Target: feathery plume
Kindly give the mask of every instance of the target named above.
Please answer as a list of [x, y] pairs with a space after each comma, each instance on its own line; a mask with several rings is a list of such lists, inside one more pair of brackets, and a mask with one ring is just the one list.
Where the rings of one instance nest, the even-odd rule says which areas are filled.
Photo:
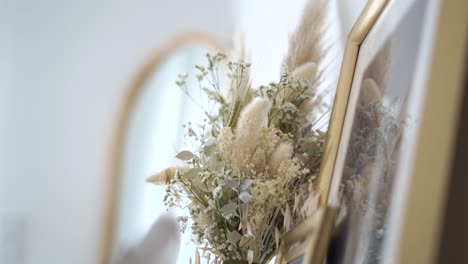
[[260, 134], [262, 128], [267, 127], [268, 117], [268, 113], [272, 103], [267, 99], [259, 98], [256, 99], [246, 106], [242, 112], [238, 121], [238, 125], [235, 132], [236, 138], [236, 142], [235, 147], [238, 154], [238, 165], [240, 169], [245, 166], [252, 156], [256, 146], [257, 140]]
[[289, 47], [283, 62], [291, 72], [293, 71], [298, 67], [306, 63], [311, 62], [319, 63], [323, 57], [323, 53], [324, 49], [321, 42], [323, 38], [323, 34], [325, 26], [326, 10], [327, 4], [325, 0], [309, 0], [304, 8], [303, 14], [296, 31], [289, 37]]
[[296, 68], [292, 73], [293, 76], [297, 79], [302, 80], [306, 80], [310, 81], [311, 85], [313, 83], [317, 76], [318, 67], [316, 62], [308, 62], [306, 63], [301, 65]]

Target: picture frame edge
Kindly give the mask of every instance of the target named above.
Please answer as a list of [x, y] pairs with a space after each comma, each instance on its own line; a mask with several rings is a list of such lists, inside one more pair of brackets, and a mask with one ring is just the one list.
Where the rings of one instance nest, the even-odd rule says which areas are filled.
[[323, 156], [317, 183], [317, 187], [319, 195], [319, 207], [326, 206], [329, 202], [330, 190], [336, 161], [342, 133], [343, 126], [346, 115], [348, 102], [359, 52], [360, 46], [371, 29], [388, 4], [389, 0], [369, 0], [357, 20], [348, 36], [340, 72], [335, 96], [332, 109]]

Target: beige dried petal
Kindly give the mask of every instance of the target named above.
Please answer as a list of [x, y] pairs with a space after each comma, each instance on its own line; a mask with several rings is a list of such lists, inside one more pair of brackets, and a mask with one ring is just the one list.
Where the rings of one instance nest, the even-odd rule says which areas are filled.
[[294, 199], [294, 203], [292, 211], [295, 212], [299, 209], [301, 199], [299, 198], [301, 197], [296, 194]]
[[308, 217], [312, 215], [313, 213], [317, 211], [318, 205], [318, 200], [319, 196], [317, 194], [311, 193], [310, 192], [309, 196], [304, 203], [304, 204], [301, 209], [301, 213], [303, 217]]
[[195, 264], [201, 264], [200, 253], [199, 255], [198, 249], [196, 249], [195, 254]]
[[252, 264], [254, 256], [254, 252], [252, 250], [248, 250], [247, 259], [249, 264]]
[[159, 185], [164, 184], [169, 184], [170, 180], [174, 178], [177, 171], [181, 172], [182, 173], [186, 171], [188, 169], [181, 167], [169, 167], [147, 178], [146, 181], [147, 182]]
[[268, 165], [270, 170], [270, 174], [273, 175], [277, 176], [278, 170], [282, 162], [286, 160], [291, 159], [293, 152], [294, 148], [290, 142], [284, 142], [280, 143], [272, 154], [268, 163]]
[[252, 226], [250, 222], [248, 222], [246, 228], [247, 229], [246, 236], [249, 237], [254, 237], [252, 229]]
[[253, 168], [256, 173], [260, 173], [264, 171], [266, 166], [266, 158], [265, 151], [261, 148], [257, 148], [253, 155], [252, 160]]
[[286, 231], [289, 231], [291, 229], [292, 225], [292, 218], [290, 209], [288, 204], [286, 204], [286, 207], [284, 211], [283, 210], [284, 220], [284, 224], [283, 224]]
[[279, 245], [280, 237], [280, 233], [277, 227], [275, 227], [275, 238], [276, 246], [278, 249]]

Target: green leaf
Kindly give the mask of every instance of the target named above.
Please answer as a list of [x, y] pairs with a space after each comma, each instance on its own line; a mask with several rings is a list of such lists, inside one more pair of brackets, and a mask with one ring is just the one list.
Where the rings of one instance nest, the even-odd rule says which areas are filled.
[[239, 198], [242, 202], [246, 203], [250, 201], [252, 199], [252, 195], [247, 192], [243, 191], [245, 192], [241, 192], [239, 196]]
[[179, 152], [176, 156], [176, 158], [177, 158], [184, 161], [190, 160], [198, 157], [193, 153], [189, 151], [183, 151]]
[[232, 189], [236, 190], [236, 192], [239, 186], [237, 182], [232, 179], [231, 177], [227, 176], [225, 178], [226, 185]]
[[221, 212], [225, 214], [231, 214], [235, 212], [237, 208], [237, 204], [233, 202], [231, 202], [225, 205], [221, 208]]
[[240, 187], [241, 191], [245, 191], [246, 190], [250, 187], [253, 182], [253, 181], [249, 179], [247, 180], [246, 180], [242, 183]]

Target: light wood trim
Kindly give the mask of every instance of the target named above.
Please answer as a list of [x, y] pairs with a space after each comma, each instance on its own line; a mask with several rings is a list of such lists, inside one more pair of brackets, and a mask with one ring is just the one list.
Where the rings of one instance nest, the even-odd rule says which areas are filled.
[[319, 206], [322, 207], [327, 204], [335, 165], [344, 121], [355, 70], [360, 46], [370, 30], [386, 6], [389, 0], [369, 0], [350, 33], [348, 39], [343, 60], [332, 110], [323, 157], [323, 162], [321, 163], [320, 172], [318, 179], [318, 189], [320, 196]]
[[414, 168], [411, 175], [408, 192], [403, 210], [403, 220], [396, 251], [394, 263], [436, 263], [442, 226], [442, 221], [447, 195], [447, 190], [454, 151], [455, 137], [463, 90], [465, 55], [468, 42], [468, 1], [450, 0], [441, 1], [439, 21], [432, 60], [428, 76], [426, 101], [423, 110], [423, 115], [416, 148]]
[[118, 192], [120, 188], [120, 182], [119, 173], [122, 160], [122, 150], [131, 111], [137, 102], [138, 95], [142, 93], [145, 83], [159, 65], [170, 55], [185, 45], [196, 44], [207, 46], [224, 53], [228, 50], [223, 42], [207, 34], [198, 32], [189, 32], [177, 35], [171, 38], [160, 46], [154, 51], [150, 53], [148, 57], [129, 84], [126, 94], [122, 100], [120, 111], [115, 125], [113, 142], [110, 151], [109, 174], [107, 178], [107, 182], [104, 199], [105, 209], [104, 216], [104, 220], [101, 225], [102, 234], [101, 235], [102, 240], [100, 244], [99, 255], [99, 263], [104, 264], [109, 264], [112, 247], [116, 212], [118, 205]]

